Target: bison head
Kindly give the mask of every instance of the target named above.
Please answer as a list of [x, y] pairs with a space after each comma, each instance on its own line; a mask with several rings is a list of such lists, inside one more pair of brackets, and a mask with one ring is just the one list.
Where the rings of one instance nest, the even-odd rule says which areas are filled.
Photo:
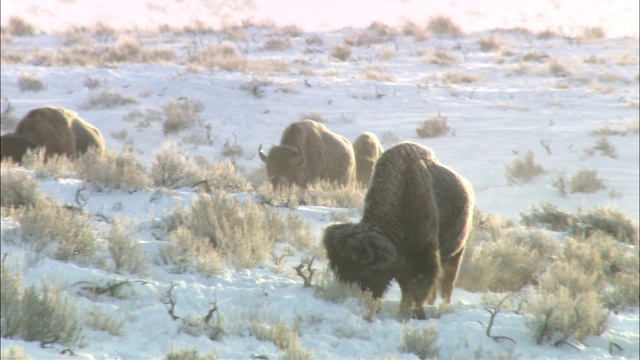
[[260, 158], [265, 162], [267, 169], [267, 174], [275, 190], [283, 185], [294, 184], [301, 186], [306, 185], [304, 181], [304, 172], [306, 165], [306, 156], [300, 147], [287, 145], [279, 145], [271, 148], [267, 156], [260, 145], [259, 152]]
[[371, 291], [374, 297], [381, 298], [394, 276], [394, 272], [397, 256], [395, 248], [389, 239], [374, 228], [367, 224], [347, 224], [331, 225], [325, 229], [323, 241], [329, 260], [330, 267], [336, 274], [340, 281], [358, 284], [363, 291]]
[[15, 134], [9, 133], [1, 136], [0, 143], [0, 155], [2, 159], [10, 158], [17, 163], [21, 163], [23, 157], [28, 150], [37, 148], [37, 144], [27, 137], [22, 135]]

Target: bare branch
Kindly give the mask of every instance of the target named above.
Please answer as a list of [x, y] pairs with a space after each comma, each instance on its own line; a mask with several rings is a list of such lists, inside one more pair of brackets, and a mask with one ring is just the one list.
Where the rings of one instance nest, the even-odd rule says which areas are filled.
[[313, 256], [307, 265], [307, 268], [308, 276], [303, 273], [304, 264], [302, 261], [299, 265], [293, 268], [296, 270], [297, 275], [301, 277], [304, 281], [304, 287], [312, 287], [311, 283], [314, 275], [316, 271], [316, 269], [312, 269], [312, 265], [314, 260], [316, 259]]

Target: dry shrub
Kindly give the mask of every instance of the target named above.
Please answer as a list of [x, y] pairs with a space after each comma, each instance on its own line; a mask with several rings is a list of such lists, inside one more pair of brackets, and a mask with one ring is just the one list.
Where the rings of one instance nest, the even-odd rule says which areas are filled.
[[548, 343], [557, 346], [573, 341], [581, 342], [587, 337], [593, 335], [600, 335], [607, 330], [609, 323], [608, 311], [602, 308], [596, 293], [592, 291], [579, 294], [572, 294], [570, 290], [560, 287], [551, 292], [543, 292], [528, 300], [524, 308], [525, 312], [531, 315], [525, 322], [526, 326], [532, 330], [537, 344]]
[[84, 212], [77, 212], [64, 208], [53, 200], [39, 198], [27, 210], [21, 218], [21, 236], [23, 243], [31, 245], [35, 253], [43, 254], [57, 260], [66, 261], [74, 260], [80, 263], [87, 263], [98, 260], [95, 256], [98, 249], [97, 236], [93, 228], [91, 216]]
[[249, 268], [269, 258], [273, 245], [280, 242], [288, 242], [302, 250], [301, 246], [313, 246], [312, 251], [317, 252], [316, 243], [308, 239], [314, 239], [311, 226], [305, 225], [304, 221], [293, 215], [283, 218], [278, 211], [254, 204], [248, 201], [240, 202], [233, 198], [221, 193], [217, 193], [211, 196], [202, 195], [192, 204], [191, 212], [175, 213], [174, 220], [178, 225], [183, 224], [197, 237], [206, 238], [220, 254], [225, 259], [239, 268]]
[[163, 105], [163, 110], [165, 118], [163, 122], [163, 131], [165, 135], [172, 134], [203, 124], [199, 115], [204, 109], [204, 104], [199, 100], [194, 100], [184, 97], [171, 99], [167, 104]]
[[346, 61], [350, 58], [352, 53], [351, 48], [347, 45], [336, 44], [334, 45], [333, 45], [329, 52], [329, 53], [331, 57], [341, 61]]
[[120, 273], [124, 272], [129, 274], [144, 275], [147, 273], [149, 260], [147, 254], [142, 248], [140, 244], [135, 238], [135, 234], [132, 221], [120, 219], [115, 219], [111, 222], [111, 226], [106, 237], [108, 245], [108, 249], [114, 264], [116, 272]]
[[197, 347], [194, 347], [186, 349], [181, 349], [177, 350], [172, 347], [166, 355], [161, 359], [166, 360], [218, 360], [222, 359], [217, 353], [213, 352], [201, 355]]
[[212, 246], [210, 240], [203, 236], [199, 236], [188, 228], [181, 226], [170, 234], [170, 243], [162, 246], [159, 251], [158, 258], [165, 265], [174, 265], [175, 267], [170, 270], [173, 273], [184, 273], [191, 270], [194, 270], [208, 277], [212, 277], [219, 274], [225, 262], [219, 251]]
[[211, 69], [232, 71], [243, 70], [247, 65], [247, 59], [242, 55], [240, 53], [235, 44], [226, 41], [219, 44], [210, 44], [199, 51], [190, 54], [186, 61], [187, 64], [196, 65], [196, 64]]
[[21, 305], [19, 331], [17, 337], [24, 339], [26, 341], [38, 341], [41, 347], [49, 347], [55, 344], [71, 346], [78, 344], [81, 338], [82, 328], [77, 315], [76, 306], [75, 302], [64, 296], [57, 291], [51, 289], [46, 285], [39, 289], [32, 285], [23, 291], [20, 301]]
[[0, 178], [1, 182], [0, 191], [0, 206], [12, 208], [27, 207], [35, 203], [35, 202], [41, 195], [39, 182], [33, 179], [29, 173], [21, 169], [15, 168], [7, 168], [6, 170], [4, 164]]
[[420, 59], [424, 62], [436, 64], [442, 66], [450, 66], [458, 62], [458, 58], [454, 55], [450, 53], [443, 50], [435, 49], [431, 49], [425, 53], [427, 54]]
[[445, 73], [443, 80], [445, 84], [471, 83], [481, 83], [485, 80], [480, 76], [466, 73], [462, 73], [458, 72], [449, 71]]
[[291, 48], [291, 41], [289, 37], [281, 37], [275, 36], [268, 39], [261, 49], [264, 51], [283, 51]]
[[199, 169], [199, 172], [194, 179], [201, 183], [204, 187], [206, 191], [210, 193], [215, 190], [223, 190], [233, 192], [247, 192], [253, 189], [245, 178], [240, 175], [236, 166], [229, 160], [210, 162], [206, 159], [202, 157], [194, 157], [194, 161]]
[[386, 70], [380, 67], [370, 67], [365, 70], [365, 77], [366, 79], [375, 81], [380, 82], [393, 82], [394, 80], [393, 76], [392, 76], [386, 72]]
[[97, 109], [108, 109], [120, 106], [132, 104], [136, 104], [139, 102], [135, 97], [127, 96], [118, 91], [114, 90], [104, 90], [96, 95], [91, 95], [88, 101], [84, 104], [80, 106], [80, 109], [86, 110]]
[[443, 136], [451, 132], [451, 128], [447, 124], [448, 120], [448, 116], [436, 113], [426, 120], [424, 120], [416, 130], [417, 136], [420, 138], [430, 138], [434, 137]]
[[524, 184], [530, 182], [536, 177], [544, 172], [544, 169], [539, 165], [534, 162], [534, 156], [533, 152], [529, 151], [521, 158], [515, 159], [512, 164], [505, 167], [506, 178], [509, 185], [520, 184]]
[[521, 223], [526, 226], [535, 227], [543, 227], [554, 231], [567, 232], [570, 236], [584, 237], [588, 237], [593, 234], [600, 233], [608, 234], [618, 241], [638, 246], [638, 224], [618, 209], [611, 207], [603, 207], [590, 211], [584, 212], [580, 212], [576, 215], [566, 213], [559, 210], [554, 205], [547, 203], [543, 203], [540, 210], [533, 206], [530, 214], [521, 214]]
[[76, 163], [76, 168], [79, 178], [91, 184], [99, 191], [124, 189], [127, 190], [142, 189], [150, 186], [151, 182], [144, 168], [137, 157], [133, 153], [129, 148], [117, 153], [114, 149], [108, 149], [104, 155], [92, 150], [81, 156]]
[[579, 41], [591, 41], [605, 38], [607, 36], [606, 35], [603, 29], [599, 27], [585, 27], [579, 35], [578, 38]]
[[428, 32], [423, 28], [413, 22], [409, 21], [404, 24], [402, 30], [403, 34], [407, 36], [413, 36], [415, 42], [425, 42], [430, 40], [431, 38]]
[[322, 206], [344, 208], [358, 208], [363, 206], [363, 202], [365, 189], [359, 186], [355, 181], [345, 185], [339, 185], [323, 180], [309, 185], [305, 191], [301, 191], [301, 200], [307, 205]]
[[198, 170], [193, 162], [191, 162], [185, 150], [180, 148], [174, 141], [168, 141], [163, 145], [162, 149], [155, 154], [150, 170], [150, 176], [154, 184], [152, 185], [172, 189], [181, 188], [187, 186], [192, 186], [196, 181]]
[[569, 189], [572, 194], [577, 192], [584, 193], [592, 193], [606, 188], [602, 180], [597, 177], [597, 170], [581, 170], [572, 176], [569, 183]]
[[111, 47], [107, 47], [103, 52], [101, 56], [101, 62], [108, 64], [137, 63], [150, 63], [169, 62], [175, 59], [176, 55], [174, 51], [170, 48], [164, 49], [157, 49], [149, 50], [136, 39], [128, 35], [124, 35], [119, 37], [115, 45]]
[[439, 338], [439, 332], [437, 326], [433, 324], [427, 324], [420, 327], [404, 323], [402, 327], [402, 337], [400, 342], [398, 345], [398, 350], [403, 353], [412, 353], [416, 355], [421, 359], [439, 358], [440, 346], [435, 345]]
[[[7, 33], [13, 36], [31, 36], [36, 34], [36, 30], [34, 26], [30, 23], [20, 17], [17, 16], [13, 16], [8, 19], [8, 25], [6, 29]], [[3, 29], [3, 33], [6, 31]]]
[[478, 41], [481, 51], [486, 52], [492, 51], [496, 51], [500, 48], [501, 44], [501, 43], [500, 39], [493, 37], [481, 37]]
[[455, 37], [458, 37], [464, 34], [462, 31], [449, 17], [441, 16], [437, 16], [429, 19], [427, 26], [427, 30], [433, 34], [444, 35]]
[[21, 92], [31, 91], [32, 92], [37, 92], [45, 89], [45, 86], [41, 79], [37, 76], [32, 74], [21, 74], [18, 79], [18, 87]]
[[537, 283], [538, 277], [546, 271], [552, 258], [560, 255], [560, 248], [556, 240], [538, 231], [528, 231], [504, 230], [486, 240], [474, 239], [476, 243], [466, 247], [465, 258], [460, 269], [460, 274], [457, 285], [469, 291], [493, 291], [498, 292], [517, 291], [528, 285]]

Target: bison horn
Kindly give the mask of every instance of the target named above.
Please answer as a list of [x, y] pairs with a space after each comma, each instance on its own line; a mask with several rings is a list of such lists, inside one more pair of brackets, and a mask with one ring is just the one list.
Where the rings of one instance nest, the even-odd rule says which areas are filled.
[[260, 143], [259, 150], [259, 155], [260, 157], [263, 162], [267, 162], [267, 156], [264, 152], [262, 148], [262, 146]]

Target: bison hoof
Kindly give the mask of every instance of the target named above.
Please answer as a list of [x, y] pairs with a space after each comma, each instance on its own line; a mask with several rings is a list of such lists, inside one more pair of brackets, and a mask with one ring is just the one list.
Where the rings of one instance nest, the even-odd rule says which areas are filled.
[[425, 320], [426, 318], [426, 314], [424, 308], [414, 308], [413, 311], [413, 318], [419, 320]]

